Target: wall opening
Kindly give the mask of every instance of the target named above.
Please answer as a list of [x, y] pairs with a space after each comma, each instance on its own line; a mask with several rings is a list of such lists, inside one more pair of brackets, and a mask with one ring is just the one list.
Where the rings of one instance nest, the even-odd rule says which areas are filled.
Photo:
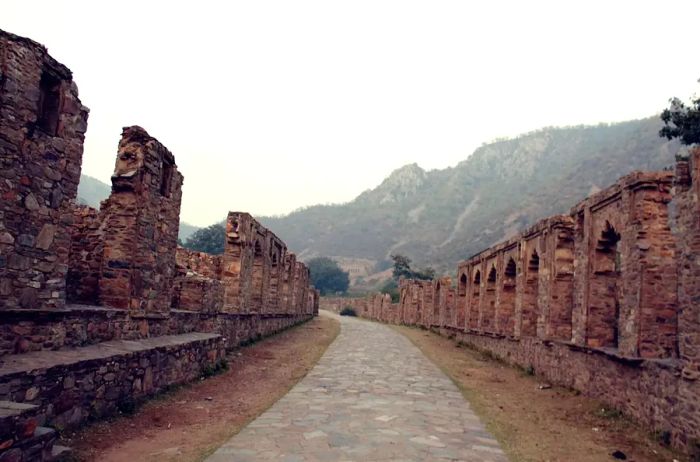
[[466, 296], [467, 287], [467, 283], [468, 279], [467, 280], [467, 275], [463, 273], [460, 278], [459, 282], [458, 291], [458, 296], [462, 297]]
[[458, 284], [456, 306], [456, 325], [459, 329], [463, 329], [465, 327], [467, 307], [467, 290], [468, 278], [466, 274], [462, 273], [459, 280]]
[[619, 249], [620, 235], [610, 223], [607, 222], [597, 241], [593, 257], [593, 270], [589, 283], [589, 300], [587, 330], [587, 346], [602, 348], [600, 347], [618, 348], [620, 305], [620, 284], [621, 258]]
[[539, 306], [539, 273], [540, 259], [536, 250], [533, 250], [528, 262], [525, 278], [525, 286], [523, 294], [522, 306], [521, 329], [521, 335], [534, 337], [537, 333], [537, 319], [540, 311]]
[[570, 232], [565, 230], [560, 230], [557, 235], [554, 259], [554, 276], [550, 292], [549, 313], [547, 332], [547, 337], [570, 342], [572, 335], [573, 284], [574, 266], [574, 239]]
[[496, 300], [496, 288], [497, 274], [495, 266], [492, 265], [487, 277], [485, 291], [485, 299], [483, 305], [483, 310], [481, 320], [481, 327], [484, 332], [495, 333], [495, 322]]
[[171, 197], [171, 192], [172, 180], [174, 167], [173, 163], [165, 159], [164, 159], [162, 163], [161, 173], [160, 190], [160, 195], [164, 197]]
[[43, 132], [51, 136], [57, 135], [60, 112], [61, 84], [61, 80], [48, 72], [43, 71], [40, 82], [40, 95], [38, 113], [36, 125]]
[[514, 317], [516, 290], [517, 265], [513, 258], [509, 258], [504, 270], [503, 279], [499, 302], [497, 308], [497, 332], [503, 335], [514, 335]]
[[440, 313], [443, 303], [442, 297], [441, 284], [439, 280], [435, 287], [435, 291], [433, 309], [433, 324], [440, 324]]
[[256, 240], [254, 246], [254, 254], [252, 274], [252, 280], [251, 305], [250, 307], [252, 312], [259, 312], [262, 310], [263, 290], [264, 255], [263, 252], [262, 245], [259, 240]]
[[477, 270], [474, 275], [472, 290], [469, 309], [469, 315], [468, 326], [470, 329], [477, 330], [479, 327], [479, 317], [480, 295], [480, 291], [481, 279], [480, 272], [481, 271]]

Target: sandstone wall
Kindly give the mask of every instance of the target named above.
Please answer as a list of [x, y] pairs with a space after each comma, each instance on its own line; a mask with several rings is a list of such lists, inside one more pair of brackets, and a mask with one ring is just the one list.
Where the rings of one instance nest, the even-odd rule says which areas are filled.
[[[700, 149], [694, 149], [689, 160], [679, 160], [675, 177], [671, 172], [633, 173], [573, 207], [570, 214], [546, 218], [517, 236], [484, 251], [457, 265], [457, 287], [452, 289], [450, 277], [433, 281], [399, 280], [400, 301], [395, 316], [377, 301], [380, 295], [369, 295], [362, 317], [429, 328], [483, 350], [519, 367], [532, 368], [545, 379], [600, 399], [642, 422], [649, 430], [671, 433], [673, 444], [688, 451], [700, 446], [700, 415], [697, 407], [700, 400], [700, 256]], [[322, 307], [361, 306], [361, 300], [322, 300]], [[671, 201], [676, 214], [668, 212]]]
[[75, 205], [73, 209], [73, 223], [71, 229], [71, 241], [67, 279], [67, 289], [66, 298], [69, 303], [98, 304], [100, 300], [99, 293], [99, 288], [102, 266], [104, 234], [103, 217], [98, 211], [88, 206], [81, 206]]
[[176, 248], [183, 179], [171, 151], [137, 125], [124, 128], [118, 148], [110, 195], [98, 210], [75, 204], [88, 110], [81, 105], [70, 71], [48, 55], [44, 47], [30, 40], [0, 31], [0, 187], [0, 314], [0, 355], [72, 347], [122, 338], [133, 339], [200, 331], [220, 333], [234, 346], [309, 318], [317, 308], [318, 293], [310, 287], [309, 270], [288, 251], [284, 243], [247, 213], [231, 212], [228, 217], [226, 251], [221, 257]]
[[[218, 364], [226, 351], [308, 320], [318, 311], [318, 292], [310, 287], [309, 270], [288, 251], [283, 242], [246, 213], [229, 214], [226, 251], [221, 257], [176, 248], [183, 179], [170, 150], [138, 126], [124, 128], [118, 148], [111, 193], [98, 210], [75, 204], [88, 110], [81, 105], [70, 71], [49, 56], [45, 48], [33, 41], [0, 31], [0, 357], [0, 399], [19, 409], [29, 409], [40, 425], [75, 427], [93, 418], [105, 416], [170, 386], [199, 378], [203, 371]], [[39, 446], [28, 432], [20, 442], [11, 424], [0, 429], [0, 460], [47, 459], [38, 453], [50, 453], [53, 430], [37, 430], [45, 444]]]
[[136, 402], [174, 385], [188, 382], [200, 377], [204, 367], [214, 365], [224, 358], [224, 345], [220, 335], [198, 333], [186, 336], [160, 337], [142, 343], [116, 341], [81, 350], [74, 350], [61, 356], [53, 355], [48, 352], [29, 353], [12, 364], [3, 366], [3, 373], [0, 377], [0, 399], [39, 406], [39, 423], [62, 428], [73, 428], [89, 420], [114, 414], [119, 410], [133, 409]]
[[174, 274], [183, 176], [178, 172], [173, 155], [160, 143], [140, 127], [133, 126], [124, 129], [119, 145], [116, 165], [112, 180], [112, 195], [101, 205], [105, 225], [103, 260], [100, 282], [100, 301], [103, 305], [151, 313], [166, 313], [170, 308]]
[[0, 179], [0, 310], [15, 309], [61, 308], [65, 305], [66, 277], [68, 270], [70, 241], [69, 226], [72, 220], [71, 202], [75, 199], [80, 175], [84, 136], [87, 126], [88, 109], [82, 105], [70, 71], [50, 57], [44, 47], [30, 40], [0, 31]]
[[678, 239], [678, 347], [680, 362], [680, 376], [677, 393], [676, 419], [678, 427], [688, 429], [677, 433], [677, 437], [682, 445], [700, 447], [700, 412], [698, 406], [700, 402], [700, 218], [700, 152], [700, 148], [696, 148], [691, 153], [689, 160], [681, 160], [677, 165], [675, 205], [676, 212], [675, 233]]

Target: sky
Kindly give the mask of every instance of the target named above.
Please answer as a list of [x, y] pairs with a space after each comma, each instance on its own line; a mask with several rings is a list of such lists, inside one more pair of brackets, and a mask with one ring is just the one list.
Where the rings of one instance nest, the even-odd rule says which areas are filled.
[[447, 168], [465, 159], [482, 143], [544, 127], [620, 121], [650, 116], [661, 111], [673, 95], [686, 99], [698, 90], [697, 31], [692, 26], [700, 14], [699, 1], [420, 1], [401, 0], [303, 1], [74, 1], [2, 0], [0, 28], [38, 41], [73, 71], [83, 104], [90, 108], [82, 171], [109, 184], [122, 126], [141, 125], [172, 151], [185, 178], [181, 218], [200, 227], [222, 220], [230, 209], [259, 215], [284, 214], [306, 205], [348, 202], [364, 190], [377, 186], [394, 169], [415, 162], [425, 169]]

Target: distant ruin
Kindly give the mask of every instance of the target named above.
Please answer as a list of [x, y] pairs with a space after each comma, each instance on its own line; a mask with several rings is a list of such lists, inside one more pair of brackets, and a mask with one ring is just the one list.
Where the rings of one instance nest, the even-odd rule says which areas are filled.
[[52, 58], [44, 47], [31, 40], [0, 31], [0, 288], [0, 460], [48, 460], [63, 449], [54, 446], [55, 433], [43, 425], [66, 428], [119, 411], [120, 407], [173, 385], [198, 378], [205, 367], [220, 363], [225, 351], [305, 321], [317, 314], [319, 295], [310, 284], [309, 271], [279, 239], [247, 213], [231, 212], [228, 217], [225, 251], [222, 256], [193, 252], [177, 246], [183, 178], [170, 151], [140, 127], [125, 127], [119, 144], [110, 197], [103, 201], [99, 210], [75, 204], [89, 110], [82, 105], [70, 71]]
[[678, 158], [675, 172], [635, 172], [574, 206], [568, 215], [546, 218], [513, 238], [489, 248], [458, 265], [455, 285], [450, 277], [433, 281], [399, 280], [400, 302], [392, 304], [388, 296], [372, 295], [365, 299], [323, 298], [320, 307], [337, 312], [347, 306], [354, 308], [360, 316], [384, 322], [420, 326], [450, 337], [523, 368], [531, 368], [543, 378], [600, 399], [642, 422], [648, 429], [669, 435], [674, 446], [690, 451], [700, 451], [700, 260], [700, 149], [695, 148], [688, 159]]

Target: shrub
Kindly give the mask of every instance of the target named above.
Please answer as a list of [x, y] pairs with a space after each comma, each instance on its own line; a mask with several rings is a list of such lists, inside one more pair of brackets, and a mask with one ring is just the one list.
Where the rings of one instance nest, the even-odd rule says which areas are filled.
[[202, 378], [207, 378], [212, 377], [221, 373], [228, 370], [228, 364], [225, 359], [221, 359], [214, 364], [209, 364], [202, 368], [201, 375]]
[[339, 314], [342, 316], [349, 316], [356, 317], [357, 315], [356, 311], [351, 307], [350, 306], [346, 306], [341, 310]]

